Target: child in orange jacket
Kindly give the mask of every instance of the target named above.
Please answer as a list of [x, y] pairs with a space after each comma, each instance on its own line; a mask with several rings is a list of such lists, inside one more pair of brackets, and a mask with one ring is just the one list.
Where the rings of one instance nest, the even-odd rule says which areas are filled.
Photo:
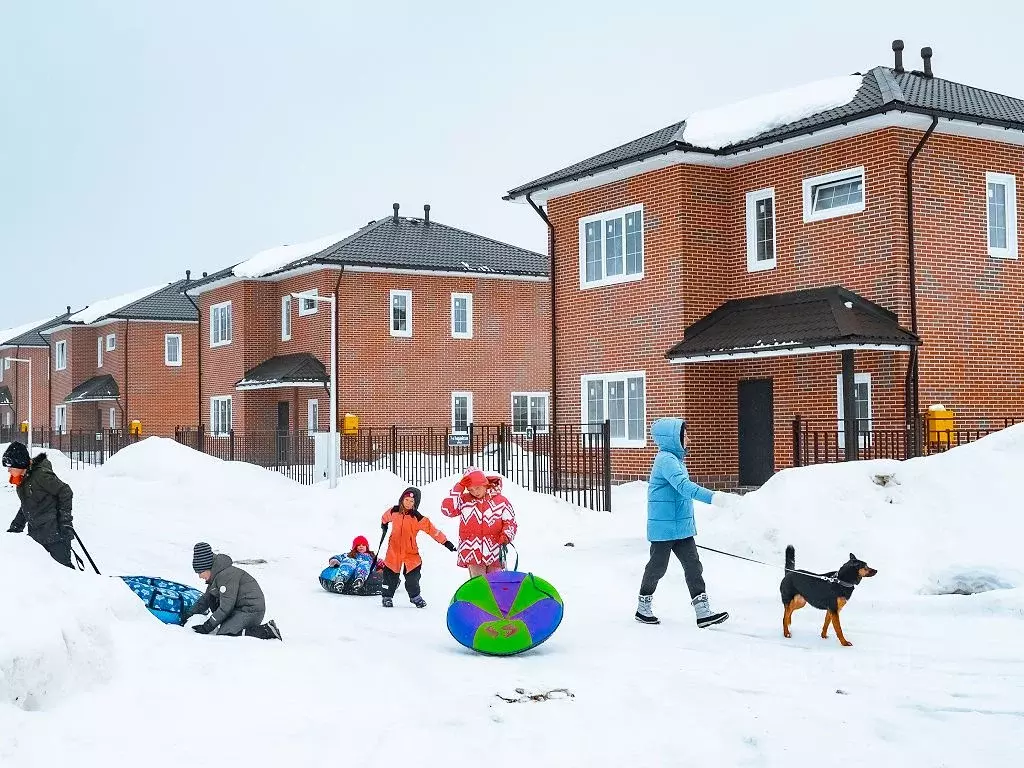
[[454, 553], [456, 546], [424, 516], [418, 510], [421, 498], [421, 491], [415, 487], [409, 487], [403, 493], [398, 504], [383, 513], [381, 523], [382, 531], [386, 531], [389, 525], [393, 526], [384, 559], [382, 602], [383, 607], [393, 607], [393, 596], [398, 587], [400, 574], [404, 571], [406, 590], [413, 605], [419, 608], [427, 607], [420, 593], [420, 580], [422, 564], [416, 539], [419, 532], [424, 532]]

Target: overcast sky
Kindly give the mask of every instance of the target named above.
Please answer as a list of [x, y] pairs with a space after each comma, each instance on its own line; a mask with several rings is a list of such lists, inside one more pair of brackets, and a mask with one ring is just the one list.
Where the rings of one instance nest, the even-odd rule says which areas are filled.
[[0, 329], [145, 286], [228, 265], [267, 247], [311, 239], [390, 214], [393, 201], [413, 216], [429, 201], [436, 220], [543, 252], [547, 240], [543, 224], [528, 207], [500, 200], [508, 188], [684, 118], [689, 112], [814, 80], [892, 63], [891, 39], [904, 38], [907, 68], [920, 68], [919, 48], [931, 44], [936, 75], [1024, 97], [1021, 41], [1024, 13], [1021, 2], [748, 2], [695, 3], [659, 1], [589, 2], [345, 2], [341, 0], [158, 1], [150, 0], [0, 0]]

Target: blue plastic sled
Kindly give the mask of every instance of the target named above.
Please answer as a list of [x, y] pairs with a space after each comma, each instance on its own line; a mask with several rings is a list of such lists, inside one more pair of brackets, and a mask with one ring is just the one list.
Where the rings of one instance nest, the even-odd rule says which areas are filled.
[[157, 578], [138, 576], [120, 576], [125, 582], [145, 604], [148, 610], [163, 623], [183, 625], [182, 615], [197, 602], [202, 595], [200, 591], [182, 584]]

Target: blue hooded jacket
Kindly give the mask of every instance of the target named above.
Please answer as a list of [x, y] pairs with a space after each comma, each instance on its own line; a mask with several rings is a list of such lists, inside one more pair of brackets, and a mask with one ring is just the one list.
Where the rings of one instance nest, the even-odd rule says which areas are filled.
[[691, 481], [683, 459], [686, 452], [682, 444], [681, 433], [686, 421], [678, 418], [661, 418], [652, 423], [651, 434], [659, 449], [653, 464], [648, 489], [648, 540], [652, 542], [677, 540], [696, 536], [693, 507], [693, 498], [711, 504], [713, 492]]

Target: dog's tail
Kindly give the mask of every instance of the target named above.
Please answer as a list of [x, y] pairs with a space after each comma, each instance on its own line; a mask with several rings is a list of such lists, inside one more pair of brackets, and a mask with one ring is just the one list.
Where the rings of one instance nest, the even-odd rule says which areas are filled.
[[795, 568], [795, 548], [791, 545], [787, 545], [785, 552], [785, 567], [789, 572]]

